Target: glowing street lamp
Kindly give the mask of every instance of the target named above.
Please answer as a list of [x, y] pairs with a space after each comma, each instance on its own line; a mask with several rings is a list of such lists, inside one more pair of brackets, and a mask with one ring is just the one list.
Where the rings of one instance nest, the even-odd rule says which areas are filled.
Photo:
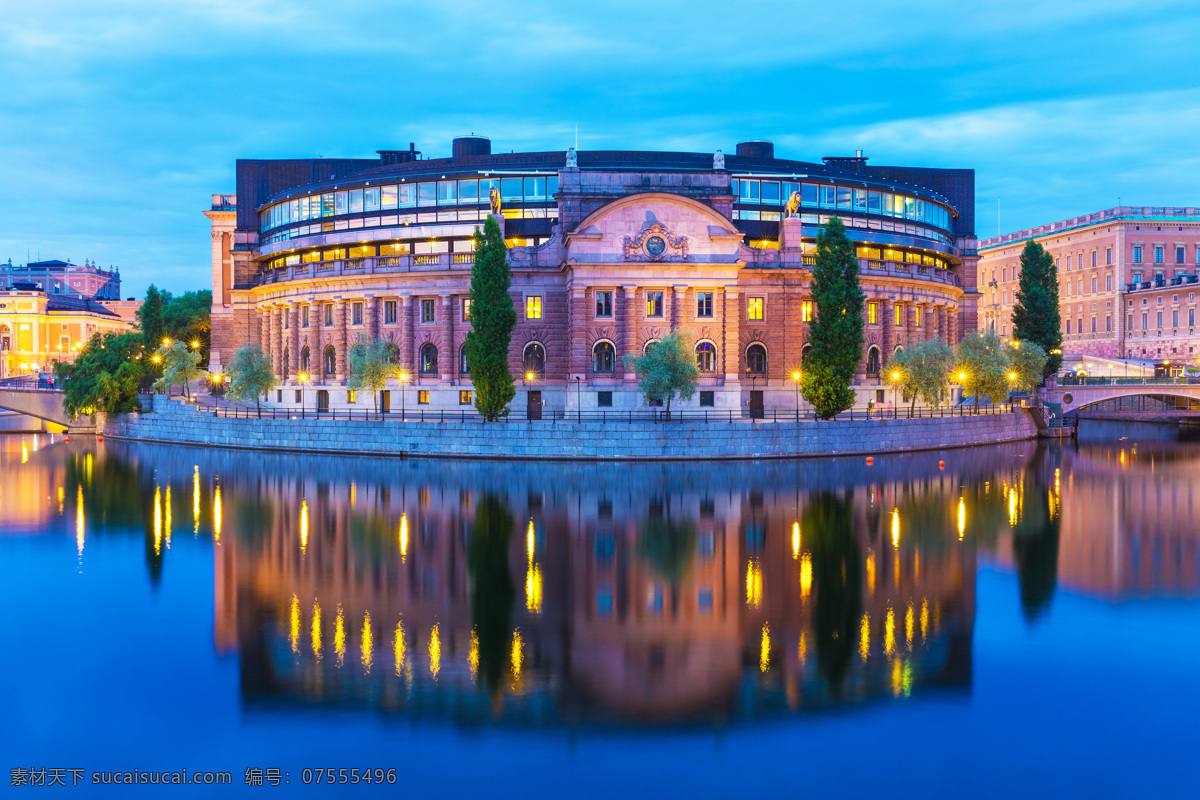
[[172, 341], [168, 338], [164, 338], [163, 341], [163, 346], [165, 347], [169, 347]]
[[153, 363], [157, 364], [160, 363], [161, 359], [160, 355], [155, 354], [152, 358]]
[[200, 342], [198, 341], [194, 341], [189, 345], [193, 349], [198, 349], [200, 346]]
[[792, 374], [793, 381], [795, 382], [796, 408], [796, 421], [799, 422], [799, 388], [801, 377], [801, 371], [794, 371]]
[[405, 412], [406, 404], [406, 396], [405, 385], [409, 378], [408, 372], [401, 372], [399, 376], [402, 388], [401, 389], [402, 411], [402, 421], [405, 421], [406, 411]]

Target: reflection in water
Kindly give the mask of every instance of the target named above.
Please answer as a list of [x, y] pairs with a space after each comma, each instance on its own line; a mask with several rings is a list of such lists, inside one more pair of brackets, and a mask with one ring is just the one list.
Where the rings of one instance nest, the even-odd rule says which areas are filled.
[[40, 530], [48, 517], [65, 516], [80, 563], [105, 536], [143, 535], [149, 579], [157, 586], [169, 560], [186, 557], [178, 541], [172, 550], [172, 497], [191, 497], [193, 534], [213, 544], [216, 647], [238, 654], [245, 700], [370, 706], [410, 716], [526, 724], [596, 721], [724, 721], [887, 697], [917, 697], [934, 690], [970, 691], [977, 554], [1019, 574], [1019, 606], [1031, 622], [1051, 612], [1058, 589], [1107, 595], [1197, 593], [1197, 527], [1192, 495], [1200, 480], [1196, 447], [1164, 442], [1085, 443], [1066, 451], [1032, 443], [964, 452], [940, 471], [936, 454], [881, 458], [871, 468], [851, 461], [689, 465], [487, 464], [319, 459], [115, 444], [12, 444], [0, 448], [0, 511], [7, 530]]

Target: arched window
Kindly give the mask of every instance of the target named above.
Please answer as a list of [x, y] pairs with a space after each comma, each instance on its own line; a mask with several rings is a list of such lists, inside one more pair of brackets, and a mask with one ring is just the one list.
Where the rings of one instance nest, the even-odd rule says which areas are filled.
[[613, 373], [615, 370], [615, 350], [612, 344], [606, 341], [599, 341], [593, 348], [593, 373]]
[[897, 345], [894, 351], [896, 354], [900, 353], [904, 351], [904, 349], [903, 345]]
[[880, 373], [881, 367], [881, 355], [878, 347], [873, 346], [867, 351], [866, 374], [876, 376]]
[[702, 373], [710, 373], [716, 371], [716, 347], [710, 342], [705, 342], [698, 343], [696, 347], [697, 366]]
[[812, 344], [807, 344], [803, 346], [801, 353], [801, 358], [802, 364], [805, 362], [812, 348]]
[[427, 343], [420, 349], [420, 373], [429, 375], [438, 373], [438, 354], [436, 346], [431, 343]]
[[655, 345], [657, 345], [660, 340], [656, 339], [652, 339], [647, 341], [643, 348], [643, 355], [648, 354]]
[[534, 342], [530, 342], [525, 348], [523, 355], [523, 372], [531, 372], [539, 375], [544, 374], [545, 368], [545, 352], [543, 347], [540, 343]]
[[467, 350], [465, 344], [460, 347], [459, 356], [459, 370], [461, 375], [469, 375], [470, 373], [467, 357]]
[[398, 363], [400, 354], [399, 347], [393, 342], [388, 341], [385, 348], [387, 361], [390, 364], [394, 365]]
[[760, 344], [756, 343], [749, 346], [746, 351], [746, 372], [753, 375], [762, 375], [766, 374], [767, 368], [767, 354], [764, 346]]
[[301, 351], [300, 358], [300, 370], [306, 373], [310, 371], [310, 350], [308, 346], [304, 346]]
[[324, 355], [324, 376], [329, 377], [334, 376], [336, 371], [336, 360], [335, 349], [331, 344], [325, 348]]

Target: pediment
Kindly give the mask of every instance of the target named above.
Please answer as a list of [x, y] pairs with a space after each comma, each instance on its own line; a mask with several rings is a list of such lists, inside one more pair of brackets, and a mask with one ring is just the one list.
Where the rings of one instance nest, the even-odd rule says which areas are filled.
[[685, 197], [664, 193], [647, 193], [623, 197], [593, 212], [566, 236], [569, 258], [581, 263], [662, 262], [715, 263], [735, 263], [738, 259], [742, 235], [729, 220], [710, 207]]

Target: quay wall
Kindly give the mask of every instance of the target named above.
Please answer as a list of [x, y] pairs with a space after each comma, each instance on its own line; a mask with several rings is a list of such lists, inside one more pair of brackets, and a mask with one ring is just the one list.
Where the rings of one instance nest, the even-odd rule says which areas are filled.
[[159, 402], [156, 412], [99, 419], [98, 432], [111, 438], [216, 447], [289, 452], [402, 456], [519, 459], [642, 460], [698, 460], [807, 457], [883, 453], [965, 447], [1037, 438], [1037, 429], [1029, 412], [1019, 409], [1012, 413], [959, 417], [818, 422], [770, 422], [745, 420], [732, 422], [611, 423], [540, 422], [415, 422], [315, 419], [302, 420], [223, 418], [177, 402]]

